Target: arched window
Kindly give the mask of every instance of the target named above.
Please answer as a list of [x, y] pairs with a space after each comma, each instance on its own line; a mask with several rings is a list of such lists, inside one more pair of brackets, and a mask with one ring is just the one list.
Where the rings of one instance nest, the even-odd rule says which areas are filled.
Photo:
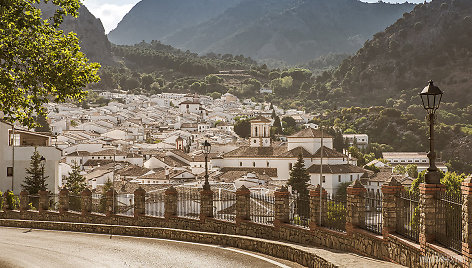
[[255, 135], [257, 138], [258, 134], [258, 129], [256, 125], [255, 130]]

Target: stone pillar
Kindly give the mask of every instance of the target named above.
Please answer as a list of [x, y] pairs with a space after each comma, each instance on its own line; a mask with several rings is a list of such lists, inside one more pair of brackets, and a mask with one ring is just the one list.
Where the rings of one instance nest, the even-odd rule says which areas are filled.
[[[315, 190], [311, 190], [310, 193], [310, 229], [314, 230], [315, 229], [322, 226], [322, 223], [320, 217], [320, 210], [321, 212], [321, 218], [326, 217], [326, 213], [327, 193], [325, 189], [321, 189], [321, 194], [320, 191], [321, 186], [318, 184]], [[321, 202], [320, 204], [320, 200], [321, 198]], [[323, 210], [320, 209], [323, 208]]]
[[69, 192], [66, 188], [62, 188], [59, 194], [59, 211], [60, 213], [64, 213], [68, 211], [69, 209]]
[[248, 188], [246, 188], [243, 184], [236, 192], [236, 221], [237, 223], [243, 220], [250, 220], [250, 192]]
[[165, 190], [164, 208], [165, 212], [164, 215], [166, 219], [168, 219], [176, 216], [177, 214], [178, 198], [178, 194], [176, 189], [172, 186]]
[[278, 226], [282, 223], [289, 223], [289, 216], [290, 212], [289, 201], [290, 194], [286, 187], [285, 186], [280, 189], [279, 189], [274, 193], [275, 197], [275, 217], [274, 226]]
[[365, 225], [365, 195], [366, 189], [361, 183], [359, 179], [355, 180], [347, 189], [347, 206], [346, 229], [346, 233], [352, 233], [354, 228], [363, 228]]
[[81, 194], [81, 207], [82, 215], [89, 215], [92, 211], [92, 193], [87, 187]]
[[[394, 233], [396, 231], [397, 221], [397, 209], [399, 209], [398, 204], [398, 196], [400, 192], [404, 191], [403, 185], [397, 181], [394, 177], [391, 177], [383, 184], [381, 189], [383, 194], [382, 203], [382, 233], [385, 238], [390, 234]], [[403, 214], [398, 216], [404, 216]]]
[[462, 194], [463, 198], [462, 213], [462, 227], [463, 225], [462, 234], [462, 254], [465, 267], [472, 267], [472, 176], [465, 179], [462, 183]]
[[436, 229], [441, 230], [439, 226], [444, 224], [444, 219], [442, 219], [441, 213], [437, 207], [436, 196], [440, 193], [445, 191], [445, 186], [440, 184], [431, 184], [421, 183], [419, 186], [420, 193], [419, 208], [420, 215], [419, 238], [420, 244], [422, 248], [428, 243], [432, 242], [436, 239], [434, 235]]
[[109, 217], [116, 214], [117, 210], [117, 193], [113, 188], [106, 192], [106, 209], [105, 213], [107, 217]]
[[43, 212], [45, 212], [49, 210], [49, 195], [48, 191], [39, 191], [39, 209], [38, 209], [40, 213]]
[[203, 220], [208, 217], [211, 218], [213, 217], [213, 191], [210, 189], [202, 189], [200, 192], [200, 201], [201, 199], [200, 208], [200, 219]]
[[146, 191], [141, 187], [140, 187], [134, 191], [134, 217], [139, 217], [144, 216], [146, 212], [145, 209], [145, 201]]
[[29, 195], [27, 191], [24, 190], [20, 192], [20, 212], [26, 212], [29, 208]]

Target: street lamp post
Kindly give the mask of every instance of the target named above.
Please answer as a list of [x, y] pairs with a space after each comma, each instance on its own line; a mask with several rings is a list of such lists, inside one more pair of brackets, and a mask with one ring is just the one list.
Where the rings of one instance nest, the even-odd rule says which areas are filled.
[[211, 150], [211, 145], [206, 139], [205, 142], [203, 144], [203, 151], [205, 155], [205, 181], [203, 187], [204, 190], [210, 190], [210, 185], [208, 179], [209, 178], [208, 171], [208, 156]]
[[41, 166], [41, 176], [42, 176], [41, 180], [42, 186], [41, 184], [42, 190], [46, 190], [45, 187], [44, 176], [45, 170], [45, 166], [46, 160], [44, 156], [41, 156], [40, 160]]
[[436, 159], [436, 155], [434, 147], [434, 128], [435, 114], [440, 105], [443, 93], [438, 87], [434, 85], [433, 81], [430, 81], [427, 87], [426, 86], [420, 94], [419, 94], [422, 100], [423, 106], [427, 113], [430, 128], [429, 139], [430, 146], [430, 150], [428, 154], [429, 162], [429, 167], [425, 176], [425, 184], [440, 184], [440, 180], [441, 176], [435, 164]]

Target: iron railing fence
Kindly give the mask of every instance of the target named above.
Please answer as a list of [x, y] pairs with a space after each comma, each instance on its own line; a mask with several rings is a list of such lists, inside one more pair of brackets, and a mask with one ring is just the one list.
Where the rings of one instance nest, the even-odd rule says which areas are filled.
[[365, 229], [374, 233], [378, 234], [382, 234], [382, 195], [379, 193], [371, 192], [367, 191], [365, 195]]
[[310, 212], [310, 200], [308, 195], [304, 196], [299, 194], [291, 194], [289, 197], [289, 220], [290, 224], [300, 226], [305, 228], [309, 228]]
[[165, 214], [164, 205], [165, 196], [163, 191], [159, 192], [149, 193], [145, 195], [145, 215], [150, 216], [160, 217], [164, 217]]
[[104, 195], [97, 193], [92, 193], [92, 213], [103, 214], [107, 213], [106, 212], [106, 195]]
[[80, 194], [69, 194], [69, 211], [80, 212], [82, 208], [81, 201], [82, 198]]
[[199, 189], [193, 188], [182, 188], [184, 187], [178, 189], [177, 213], [177, 216], [182, 217], [190, 218], [194, 218], [198, 219], [200, 214], [200, 196]]
[[250, 193], [250, 219], [254, 222], [268, 225], [273, 224], [275, 217], [275, 196], [261, 193]]
[[132, 216], [134, 215], [134, 194], [117, 194], [115, 198], [115, 203], [116, 201], [115, 208], [115, 212], [117, 215]]
[[346, 198], [341, 197], [334, 195], [328, 195], [323, 203], [322, 209], [321, 226], [334, 230], [342, 232], [346, 231], [345, 224], [346, 226], [347, 205]]
[[226, 189], [215, 189], [213, 193], [213, 217], [217, 219], [228, 221], [235, 221], [236, 215], [236, 193], [232, 191], [224, 190]]
[[39, 209], [39, 201], [40, 199], [39, 194], [36, 194], [32, 195], [28, 195], [28, 210], [38, 211]]
[[396, 221], [396, 232], [400, 235], [417, 243], [419, 242], [419, 224], [420, 220], [419, 207], [419, 194], [417, 193], [407, 191], [403, 191], [399, 193], [398, 197]]
[[462, 250], [462, 206], [463, 202], [461, 192], [454, 194], [439, 193], [436, 198], [437, 206], [438, 210], [436, 214], [440, 221], [444, 221], [436, 225], [435, 237], [438, 243], [460, 254]]
[[49, 203], [48, 204], [48, 209], [51, 211], [59, 211], [59, 196], [60, 195], [56, 194], [49, 193], [48, 196]]

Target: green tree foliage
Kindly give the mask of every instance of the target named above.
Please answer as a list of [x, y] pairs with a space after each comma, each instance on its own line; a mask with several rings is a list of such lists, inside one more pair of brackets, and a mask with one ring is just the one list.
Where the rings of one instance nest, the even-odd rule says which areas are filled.
[[393, 170], [393, 173], [396, 174], [402, 175], [407, 174], [407, 170], [405, 166], [401, 165], [396, 165]]
[[352, 182], [343, 182], [339, 184], [335, 194], [335, 198], [336, 200], [345, 201], [347, 200], [347, 189], [351, 183]]
[[80, 174], [80, 165], [76, 164], [72, 165], [72, 170], [67, 178], [67, 183], [66, 181], [65, 188], [72, 194], [79, 195], [82, 191], [86, 189], [87, 185], [87, 183], [85, 177]]
[[295, 120], [293, 117], [287, 116], [289, 117], [285, 117], [282, 119], [282, 123], [284, 134], [289, 135], [290, 135], [298, 131], [299, 129]]
[[370, 170], [376, 173], [380, 172], [380, 169], [373, 164], [369, 165], [365, 165], [364, 168], [368, 170]]
[[251, 133], [251, 124], [249, 119], [239, 119], [241, 120], [237, 120], [234, 126], [234, 130], [236, 134], [237, 134], [242, 138], [246, 138], [250, 137]]
[[409, 177], [413, 178], [417, 178], [418, 176], [418, 172], [417, 165], [413, 164], [409, 164], [405, 167], [406, 173], [407, 173]]
[[41, 11], [37, 8], [36, 3], [44, 1], [28, 0], [13, 0], [1, 5], [0, 14], [0, 87], [0, 110], [4, 113], [5, 119], [11, 122], [17, 121], [27, 126], [34, 126], [34, 114], [46, 116], [47, 112], [43, 105], [52, 100], [56, 102], [64, 102], [70, 100], [82, 100], [87, 93], [82, 89], [89, 83], [98, 81], [97, 71], [100, 64], [89, 63], [87, 58], [80, 52], [79, 41], [74, 33], [65, 34], [58, 28], [62, 22], [64, 15], [78, 16], [79, 0], [57, 0], [53, 2], [58, 8], [53, 17], [44, 20], [41, 16]]
[[305, 167], [303, 157], [301, 154], [294, 166], [290, 172], [290, 177], [287, 183], [287, 185], [293, 186], [292, 187], [292, 191], [296, 191], [301, 197], [308, 197], [308, 186], [310, 179], [310, 177]]
[[283, 134], [282, 126], [281, 123], [280, 118], [276, 115], [274, 119], [274, 122], [272, 127], [274, 130], [274, 134]]
[[51, 131], [50, 126], [45, 116], [41, 114], [39, 114], [36, 118], [36, 123], [37, 127], [35, 129], [36, 132], [45, 132], [50, 133]]
[[36, 195], [41, 190], [45, 191], [47, 186], [46, 179], [49, 177], [44, 174], [45, 170], [45, 166], [44, 161], [42, 161], [43, 157], [39, 153], [36, 148], [32, 156], [31, 155], [30, 167], [26, 169], [27, 175], [25, 179], [24, 184], [21, 184], [22, 188], [27, 191], [31, 195]]
[[70, 209], [78, 211], [81, 207], [81, 200], [80, 195], [82, 191], [86, 189], [87, 185], [85, 177], [80, 174], [80, 165], [79, 165], [75, 163], [72, 167], [72, 171], [70, 172], [66, 182], [65, 187], [69, 192], [70, 196], [69, 195], [70, 203]]
[[99, 211], [101, 213], [105, 213], [106, 211], [106, 206], [107, 208], [106, 201], [107, 199], [106, 194], [109, 190], [113, 188], [113, 183], [112, 183], [109, 178], [105, 183], [102, 190], [102, 195], [101, 195]]

